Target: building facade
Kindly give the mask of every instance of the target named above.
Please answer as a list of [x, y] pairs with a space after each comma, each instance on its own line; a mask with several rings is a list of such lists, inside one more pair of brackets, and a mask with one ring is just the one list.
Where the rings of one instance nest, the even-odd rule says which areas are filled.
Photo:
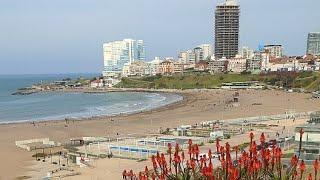
[[308, 34], [307, 46], [307, 50], [306, 54], [308, 54], [320, 56], [320, 32], [313, 32]]
[[234, 57], [238, 54], [239, 36], [239, 27], [240, 7], [236, 1], [237, 0], [226, 0], [226, 2], [220, 5], [216, 5], [215, 16], [215, 55], [216, 59], [223, 58], [221, 57], [225, 57], [228, 59]]
[[195, 68], [193, 68], [197, 71], [207, 71], [208, 69], [208, 62], [203, 60], [201, 61], [200, 61], [195, 64]]
[[145, 59], [145, 49], [144, 44], [142, 40], [125, 39], [121, 41], [115, 41], [103, 44], [103, 51], [104, 65], [103, 76], [108, 77], [116, 77], [120, 76], [121, 73], [125, 64], [130, 64], [136, 60], [140, 60], [144, 61]]
[[135, 61], [130, 64], [125, 64], [122, 70], [122, 77], [139, 76], [137, 77], [141, 76], [140, 77], [148, 75], [149, 74], [146, 74], [148, 71], [149, 66], [146, 65], [148, 64], [143, 61], [138, 60], [136, 61]]
[[227, 69], [228, 72], [239, 73], [244, 72], [242, 71], [246, 71], [247, 65], [247, 60], [245, 58], [239, 57], [234, 57], [236, 58], [232, 58], [228, 60], [228, 64]]
[[283, 49], [282, 45], [265, 45], [264, 48], [264, 50], [269, 52], [270, 58], [279, 58], [283, 57]]
[[212, 45], [210, 44], [200, 44], [202, 45], [197, 46], [201, 48], [202, 52], [202, 59], [200, 60], [210, 60], [212, 55], [213, 55], [212, 49]]
[[249, 59], [253, 58], [254, 54], [254, 50], [248, 47], [242, 47], [240, 53], [241, 57], [246, 58], [244, 59]]
[[166, 60], [162, 62], [158, 65], [158, 70], [159, 74], [166, 75], [170, 75], [174, 73], [174, 62], [171, 60]]
[[255, 51], [253, 54], [253, 56], [251, 58], [247, 59], [247, 71], [249, 71], [254, 74], [259, 74], [261, 70], [261, 61], [262, 57], [261, 56], [261, 52], [259, 51]]
[[210, 60], [212, 55], [212, 45], [208, 44], [202, 44], [192, 49], [185, 51], [180, 52], [178, 56], [178, 61], [183, 64], [192, 64], [194, 65], [200, 61], [206, 60]]
[[214, 74], [223, 73], [227, 71], [228, 61], [227, 59], [223, 58], [221, 59], [216, 60], [212, 61], [209, 61], [208, 64], [208, 68], [211, 74]]
[[194, 51], [195, 50], [189, 50], [181, 52], [180, 52], [178, 57], [178, 61], [183, 64], [195, 64], [196, 62], [196, 55]]

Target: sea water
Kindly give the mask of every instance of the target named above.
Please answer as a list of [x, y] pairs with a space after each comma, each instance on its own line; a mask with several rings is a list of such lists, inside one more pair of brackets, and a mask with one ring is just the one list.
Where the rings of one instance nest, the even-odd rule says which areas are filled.
[[89, 78], [96, 76], [92, 74], [64, 74], [62, 75], [0, 75], [0, 123], [6, 123], [26, 121], [58, 120], [68, 118], [74, 118], [78, 119], [99, 116], [110, 116], [125, 113], [133, 113], [151, 109], [163, 106], [182, 100], [182, 96], [176, 94], [158, 93], [130, 92], [114, 92], [90, 94], [89, 93], [55, 92], [44, 92], [27, 95], [10, 95], [19, 88], [30, 86], [41, 81], [51, 82], [65, 78], [75, 78], [80, 76]]

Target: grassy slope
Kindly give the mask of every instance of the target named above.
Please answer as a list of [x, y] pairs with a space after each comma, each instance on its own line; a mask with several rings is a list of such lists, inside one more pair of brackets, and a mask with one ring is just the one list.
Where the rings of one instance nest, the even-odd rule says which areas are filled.
[[157, 76], [138, 78], [123, 78], [121, 82], [116, 87], [137, 88], [156, 88], [179, 89], [208, 88], [215, 88], [220, 87], [222, 83], [231, 82], [254, 81], [258, 81], [269, 84], [274, 85], [280, 85], [285, 87], [304, 88], [309, 91], [317, 90], [319, 86], [320, 80], [320, 74], [313, 72], [305, 72], [301, 73], [292, 75], [284, 74], [260, 75], [248, 74], [239, 75], [241, 74], [222, 74], [214, 75], [197, 73], [199, 74], [183, 74], [185, 75], [178, 74], [171, 76]]

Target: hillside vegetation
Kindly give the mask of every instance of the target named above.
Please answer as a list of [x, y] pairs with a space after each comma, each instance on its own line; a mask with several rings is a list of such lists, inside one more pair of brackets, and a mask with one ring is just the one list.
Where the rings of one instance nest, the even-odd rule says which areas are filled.
[[123, 78], [121, 82], [116, 87], [131, 88], [144, 88], [167, 89], [183, 89], [208, 88], [206, 89], [218, 88], [224, 83], [233, 82], [254, 81], [258, 81], [265, 84], [277, 86], [287, 88], [302, 88], [309, 91], [313, 91], [318, 89], [320, 84], [320, 76], [318, 72], [303, 72], [299, 73], [291, 72], [284, 73], [280, 73], [258, 74], [222, 74], [212, 75], [207, 73], [187, 74], [177, 74], [170, 76], [162, 76], [160, 75], [148, 77], [134, 78]]

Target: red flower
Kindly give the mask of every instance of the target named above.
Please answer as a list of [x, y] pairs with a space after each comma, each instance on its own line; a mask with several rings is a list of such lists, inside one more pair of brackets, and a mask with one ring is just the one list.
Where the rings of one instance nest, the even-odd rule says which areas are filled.
[[149, 171], [147, 166], [145, 166], [145, 174], [148, 174], [148, 170]]
[[291, 162], [291, 166], [296, 166], [298, 163], [298, 158], [295, 154], [293, 157], [292, 155]]
[[172, 146], [171, 143], [168, 143], [168, 151], [170, 155], [171, 153]]
[[212, 153], [210, 148], [208, 151], [208, 155], [211, 161], [212, 157]]
[[313, 163], [314, 170], [317, 171], [319, 168], [319, 163], [317, 158]]
[[151, 157], [151, 159], [153, 167], [153, 169], [157, 169], [157, 165], [156, 158], [153, 154]]
[[304, 161], [303, 159], [300, 163], [299, 167], [301, 172], [301, 177], [302, 175], [305, 170], [306, 166]]
[[217, 138], [216, 141], [216, 147], [217, 153], [219, 153], [220, 147], [220, 142], [219, 144], [220, 140], [220, 139]]
[[304, 133], [304, 131], [302, 127], [299, 132], [300, 134], [301, 137]]
[[179, 152], [179, 148], [180, 150], [179, 146], [179, 145], [180, 144], [176, 143], [175, 150], [175, 152]]
[[265, 143], [265, 136], [263, 132], [260, 137], [260, 141], [262, 145], [263, 144]]
[[249, 135], [251, 142], [253, 140], [254, 136], [254, 135], [251, 131]]
[[182, 161], [184, 161], [185, 157], [185, 155], [183, 151], [181, 154]]
[[195, 160], [192, 159], [190, 163], [190, 165], [193, 171], [194, 169], [195, 171], [195, 165], [196, 167]]
[[180, 164], [181, 163], [181, 159], [179, 155], [175, 155], [174, 160], [175, 165]]

